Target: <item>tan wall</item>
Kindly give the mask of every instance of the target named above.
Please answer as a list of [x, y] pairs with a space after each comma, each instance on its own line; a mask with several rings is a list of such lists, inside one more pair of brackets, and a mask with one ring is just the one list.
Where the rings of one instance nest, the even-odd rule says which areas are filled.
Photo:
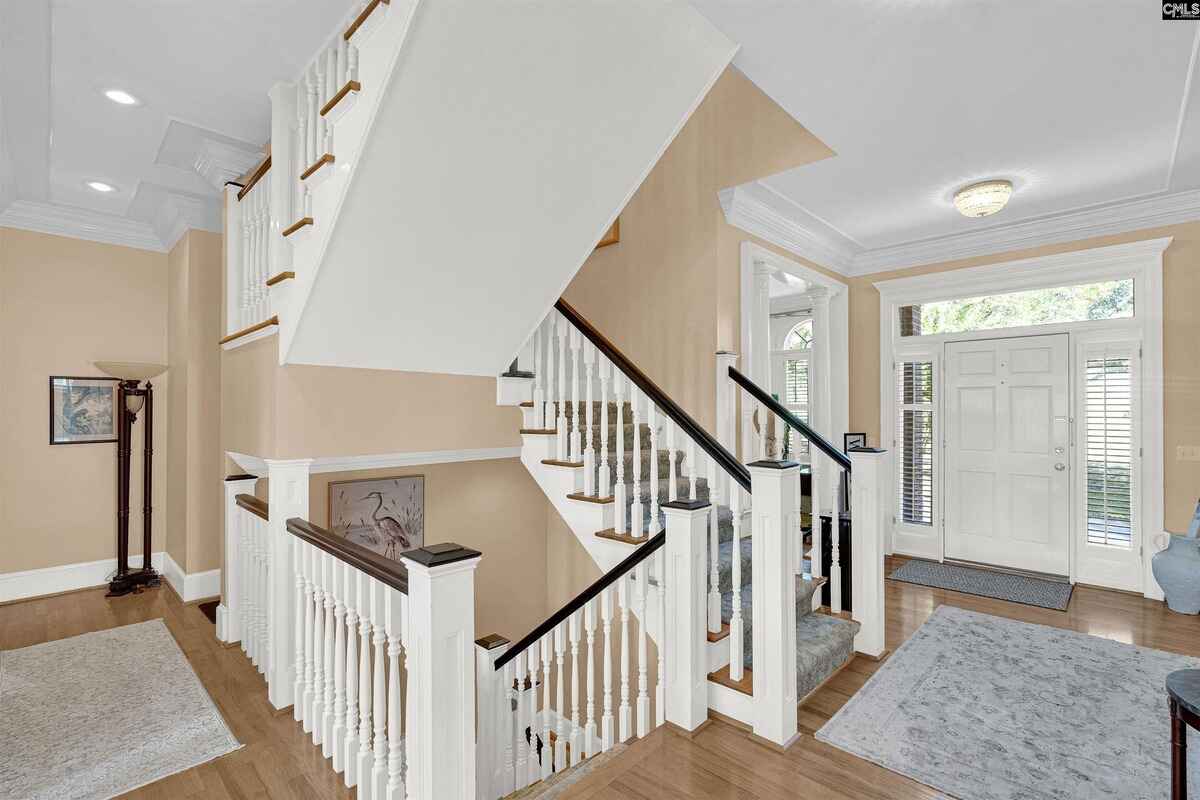
[[168, 365], [171, 381], [166, 397], [171, 447], [165, 451], [168, 466], [167, 477], [165, 516], [168, 522], [166, 550], [177, 564], [186, 570], [187, 540], [188, 444], [188, 345], [189, 255], [186, 236], [168, 253]]
[[712, 429], [715, 421], [715, 351], [720, 347], [736, 347], [740, 258], [737, 241], [730, 237], [717, 197], [718, 190], [833, 155], [831, 151], [732, 66], [718, 81], [621, 213], [621, 243], [599, 250], [589, 258], [563, 295], [698, 421]]
[[[115, 557], [116, 501], [116, 444], [48, 445], [48, 376], [53, 375], [100, 376], [91, 363], [96, 360], [166, 361], [167, 353], [168, 268], [165, 254], [11, 229], [0, 229], [0, 420], [0, 526], [0, 573], [106, 559]], [[156, 551], [165, 545], [167, 472], [169, 444], [167, 403], [171, 383], [169, 373], [156, 380], [153, 546]], [[133, 439], [131, 553], [141, 553], [141, 424], [139, 420]]]
[[879, 324], [879, 294], [872, 284], [877, 281], [936, 272], [1166, 236], [1175, 237], [1164, 255], [1164, 409], [1165, 527], [1172, 531], [1185, 531], [1200, 493], [1200, 462], [1177, 461], [1175, 447], [1182, 444], [1200, 444], [1200, 346], [1200, 314], [1196, 304], [1200, 296], [1200, 222], [1184, 224], [988, 256], [916, 267], [850, 279], [850, 429], [867, 431], [870, 443], [879, 442]]
[[476, 574], [476, 635], [499, 632], [515, 640], [547, 617], [546, 499], [519, 459], [499, 459], [495, 460], [429, 465], [406, 468], [316, 474], [310, 480], [310, 519], [321, 526], [328, 526], [328, 488], [331, 482], [369, 478], [420, 475], [425, 477], [425, 543], [430, 544], [453, 541], [484, 553]]

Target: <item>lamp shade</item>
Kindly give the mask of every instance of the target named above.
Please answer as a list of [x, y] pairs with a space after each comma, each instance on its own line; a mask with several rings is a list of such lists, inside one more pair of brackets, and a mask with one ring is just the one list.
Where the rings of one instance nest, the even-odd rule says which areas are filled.
[[166, 371], [168, 365], [144, 362], [95, 361], [94, 366], [107, 375], [123, 380], [142, 381], [151, 379]]

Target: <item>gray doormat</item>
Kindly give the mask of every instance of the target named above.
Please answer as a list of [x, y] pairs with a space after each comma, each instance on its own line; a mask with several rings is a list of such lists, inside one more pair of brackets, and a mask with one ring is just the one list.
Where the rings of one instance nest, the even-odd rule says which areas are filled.
[[0, 653], [0, 797], [30, 800], [103, 800], [206, 762], [241, 747], [162, 620], [158, 619]]
[[[1200, 660], [1057, 628], [1020, 622], [942, 605], [879, 669], [815, 736], [820, 740], [962, 800], [1164, 800], [1170, 795], [1170, 730], [1165, 678], [1173, 670], [1200, 666]], [[1189, 730], [1189, 797], [1200, 797], [1200, 734]]]
[[914, 559], [906, 562], [892, 572], [889, 577], [894, 580], [931, 587], [945, 589], [1039, 607], [1063, 611], [1067, 609], [1073, 590], [1072, 584], [995, 571]]

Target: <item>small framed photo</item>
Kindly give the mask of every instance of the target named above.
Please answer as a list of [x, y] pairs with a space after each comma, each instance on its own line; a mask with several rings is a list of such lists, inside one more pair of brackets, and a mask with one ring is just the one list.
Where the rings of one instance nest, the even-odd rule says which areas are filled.
[[118, 437], [117, 397], [119, 381], [114, 378], [58, 376], [49, 376], [49, 445], [116, 442]]
[[844, 433], [844, 444], [843, 451], [848, 452], [853, 448], [863, 448], [867, 447], [867, 437], [866, 433]]

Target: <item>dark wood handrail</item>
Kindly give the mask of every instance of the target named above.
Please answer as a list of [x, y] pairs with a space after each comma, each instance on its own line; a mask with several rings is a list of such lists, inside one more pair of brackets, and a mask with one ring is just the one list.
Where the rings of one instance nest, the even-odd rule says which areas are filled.
[[573, 614], [640, 563], [665, 545], [667, 531], [663, 530], [654, 536], [605, 574], [511, 647], [497, 659], [494, 666], [498, 670]]
[[334, 534], [328, 530], [301, 518], [289, 518], [286, 523], [286, 529], [293, 535], [328, 553], [394, 589], [407, 595], [408, 577], [407, 569], [400, 563], [386, 558], [362, 546]]
[[235, 498], [236, 505], [265, 520], [268, 520], [268, 503], [251, 494], [237, 494]]
[[554, 306], [561, 313], [619, 369], [671, 419], [746, 492], [751, 492], [750, 472], [706, 430], [680, 407], [613, 344], [564, 299], [559, 299]]
[[802, 434], [824, 454], [835, 461], [847, 473], [851, 472], [851, 463], [847, 455], [840, 451], [805, 423], [789, 411], [780, 403], [734, 367], [730, 366], [728, 370], [729, 377], [757, 400], [765, 405], [774, 413], [781, 417], [785, 423]]
[[239, 202], [248, 194], [271, 167], [271, 157], [269, 154], [256, 168], [247, 181], [237, 194], [237, 199]]

